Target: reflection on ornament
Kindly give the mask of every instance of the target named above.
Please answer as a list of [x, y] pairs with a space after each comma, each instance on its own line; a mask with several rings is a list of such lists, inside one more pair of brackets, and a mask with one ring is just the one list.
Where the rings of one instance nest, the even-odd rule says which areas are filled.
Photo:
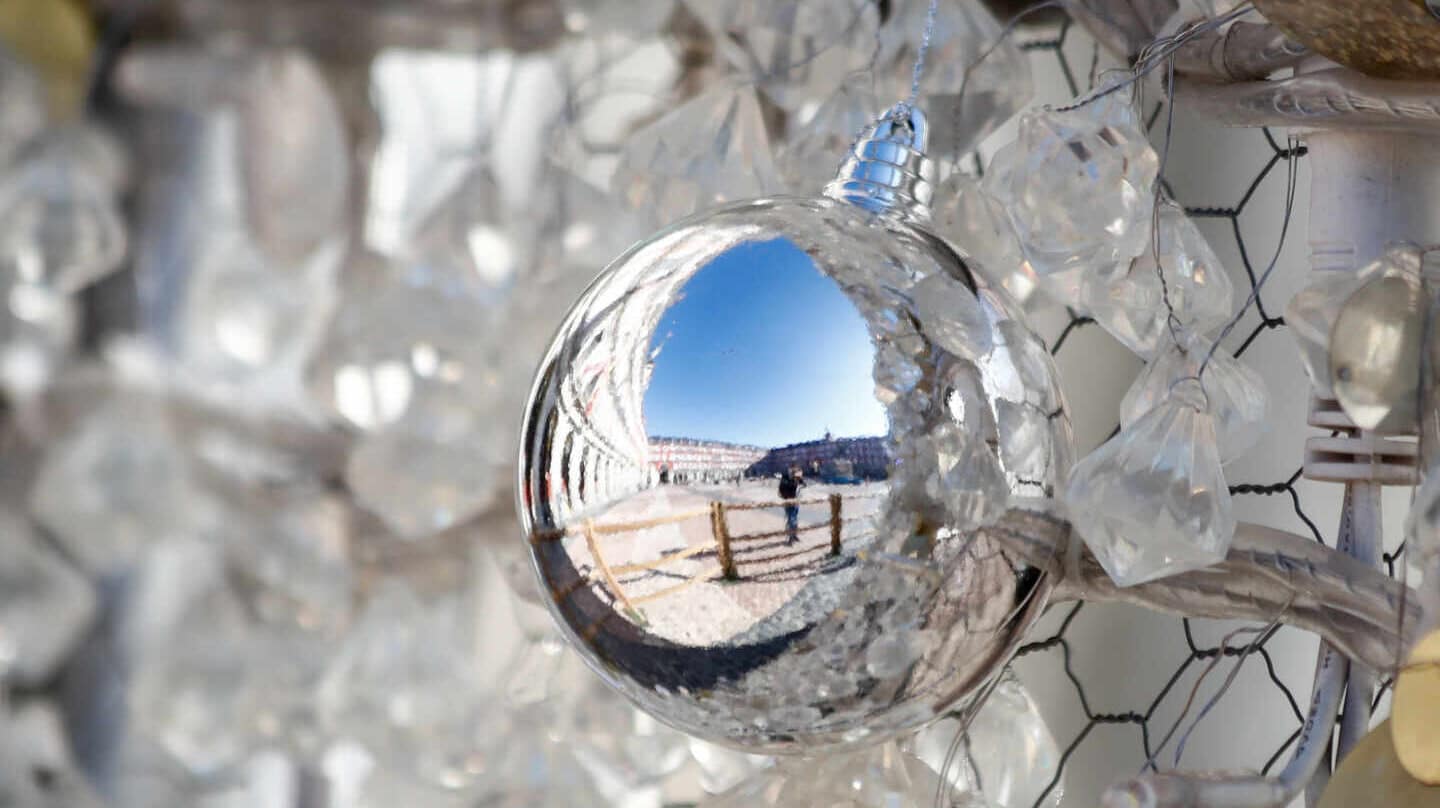
[[1440, 630], [1434, 630], [1422, 639], [1412, 651], [1405, 665], [1397, 676], [1392, 704], [1391, 731], [1396, 754], [1406, 770], [1416, 779], [1431, 786], [1440, 786]]
[[1428, 786], [1412, 777], [1401, 763], [1392, 739], [1392, 718], [1370, 730], [1342, 761], [1330, 780], [1318, 804], [1319, 808], [1348, 808], [1371, 805], [1398, 808], [1440, 808], [1440, 787]]
[[[987, 683], [1044, 603], [1048, 582], [1037, 570], [1001, 551], [984, 525], [1044, 504], [1065, 474], [1071, 437], [1050, 357], [1006, 294], [990, 286], [925, 225], [931, 188], [924, 115], [902, 109], [875, 124], [822, 197], [750, 201], [687, 219], [629, 250], [591, 286], [561, 327], [540, 370], [525, 420], [520, 482], [521, 516], [550, 607], [572, 641], [605, 678], [647, 711], [687, 732], [733, 745], [776, 751], [872, 742], [911, 729], [964, 702]], [[1007, 463], [1034, 454], [998, 432], [1002, 408], [1031, 406], [1044, 415], [1020, 432], [1060, 462], [1030, 464], [1022, 475]], [[960, 331], [920, 309], [921, 298], [954, 302], [972, 312]]]

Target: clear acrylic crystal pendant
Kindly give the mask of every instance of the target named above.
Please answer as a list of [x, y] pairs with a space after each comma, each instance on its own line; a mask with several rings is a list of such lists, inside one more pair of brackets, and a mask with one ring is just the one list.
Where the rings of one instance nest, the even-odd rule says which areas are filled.
[[843, 77], [865, 66], [871, 58], [879, 22], [876, 6], [867, 0], [684, 0], [686, 6], [713, 34], [719, 54], [741, 75], [756, 83], [777, 105], [792, 111], [829, 96]]
[[1329, 350], [1330, 332], [1345, 301], [1369, 281], [1389, 270], [1400, 270], [1413, 261], [1412, 253], [1388, 251], [1375, 261], [1357, 270], [1346, 268], [1312, 270], [1307, 284], [1291, 298], [1285, 309], [1286, 328], [1296, 343], [1304, 369], [1317, 396], [1333, 397]]
[[[1214, 418], [1221, 460], [1227, 463], [1241, 456], [1259, 441], [1267, 426], [1268, 397], [1264, 377], [1222, 349], [1217, 349], [1206, 366], [1201, 378], [1209, 414]], [[1180, 344], [1172, 344], [1145, 366], [1123, 398], [1120, 409], [1122, 427], [1128, 427], [1165, 400], [1173, 386], [1180, 380], [1196, 376], [1210, 349], [1211, 340], [1182, 331]]]
[[1231, 497], [1222, 472], [1214, 419], [1207, 413], [1204, 393], [1194, 379], [1178, 382], [1165, 400], [1079, 462], [1071, 472], [1063, 498], [1074, 527], [1112, 579], [1120, 586], [1129, 586], [1182, 572], [1206, 567], [1225, 559], [1235, 528]]
[[1224, 323], [1231, 316], [1233, 289], [1227, 273], [1201, 232], [1177, 204], [1162, 201], [1159, 212], [1159, 272], [1163, 274], [1163, 282], [1157, 271], [1154, 245], [1150, 244], [1121, 273], [1094, 273], [1081, 282], [1080, 308], [1129, 349], [1143, 357], [1152, 357], [1172, 341], [1169, 326], [1169, 311], [1173, 311], [1178, 326], [1203, 334]]
[[1106, 113], [1107, 105], [1095, 104], [1068, 111], [1041, 109], [1021, 116], [1016, 145], [996, 154], [984, 186], [1006, 205], [1033, 269], [1044, 276], [1076, 270], [1098, 273], [1140, 255], [1149, 241], [1158, 158], [1141, 129], [1124, 114]]
[[70, 158], [64, 150], [44, 151], [10, 171], [0, 187], [0, 271], [25, 283], [42, 285], [61, 293], [74, 293], [116, 270], [125, 254], [127, 241], [126, 230], [111, 188], [91, 174], [89, 166]]
[[701, 803], [699, 808], [788, 808], [792, 806], [832, 806], [836, 808], [927, 808], [936, 804], [937, 795], [946, 808], [986, 808], [986, 804], [976, 794], [966, 794], [941, 781], [930, 767], [894, 743], [887, 743], [858, 751], [809, 760], [792, 760], [763, 771], [729, 791]]
[[[960, 791], [979, 795], [996, 808], [1058, 808], [1065, 792], [1060, 767], [1061, 751], [1034, 700], [1008, 666], [978, 712], [965, 725], [959, 718], [947, 718], [930, 725], [901, 745], [938, 772], [948, 783]], [[960, 744], [956, 755], [954, 743]]]
[[612, 191], [622, 201], [656, 223], [667, 223], [717, 203], [761, 196], [782, 188], [772, 155], [770, 142], [757, 95], [752, 85], [723, 83], [680, 105], [629, 138], [611, 182]]
[[1039, 289], [1041, 281], [1027, 260], [1004, 205], [981, 186], [979, 182], [957, 171], [937, 185], [933, 210], [935, 231], [963, 250], [978, 263], [977, 270], [993, 283], [1000, 285], [1018, 302], [1025, 305]]

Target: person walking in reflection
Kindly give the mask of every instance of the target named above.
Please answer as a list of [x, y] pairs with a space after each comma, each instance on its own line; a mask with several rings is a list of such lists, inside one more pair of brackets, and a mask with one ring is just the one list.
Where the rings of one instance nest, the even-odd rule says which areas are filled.
[[780, 478], [778, 489], [779, 496], [786, 501], [785, 511], [789, 545], [798, 542], [798, 505], [792, 503], [798, 495], [798, 489], [806, 485], [803, 474], [798, 466], [791, 466]]

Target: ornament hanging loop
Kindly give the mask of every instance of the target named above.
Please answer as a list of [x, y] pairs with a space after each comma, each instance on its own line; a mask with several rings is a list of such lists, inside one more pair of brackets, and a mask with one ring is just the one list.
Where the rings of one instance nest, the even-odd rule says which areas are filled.
[[862, 133], [841, 166], [836, 178], [825, 188], [826, 195], [877, 213], [895, 212], [912, 221], [928, 221], [934, 193], [936, 168], [926, 154], [929, 132], [928, 122], [924, 113], [912, 104], [901, 103], [887, 111]]

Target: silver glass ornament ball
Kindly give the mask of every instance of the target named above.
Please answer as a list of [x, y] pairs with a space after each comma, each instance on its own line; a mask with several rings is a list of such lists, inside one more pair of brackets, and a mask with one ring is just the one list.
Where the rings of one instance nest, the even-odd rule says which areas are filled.
[[[545, 600], [572, 643], [608, 682], [654, 716], [693, 735], [752, 750], [787, 752], [878, 741], [974, 702], [994, 678], [1045, 605], [1050, 581], [995, 538], [994, 527], [1047, 508], [1072, 459], [1070, 425], [1049, 355], [1003, 290], [986, 284], [963, 253], [925, 229], [933, 170], [924, 156], [924, 115], [902, 106], [871, 127], [821, 198], [763, 198], [685, 219], [632, 248], [601, 274], [566, 317], [539, 370], [523, 428], [518, 507]], [[1058, 532], [1064, 521], [1038, 520]]]

